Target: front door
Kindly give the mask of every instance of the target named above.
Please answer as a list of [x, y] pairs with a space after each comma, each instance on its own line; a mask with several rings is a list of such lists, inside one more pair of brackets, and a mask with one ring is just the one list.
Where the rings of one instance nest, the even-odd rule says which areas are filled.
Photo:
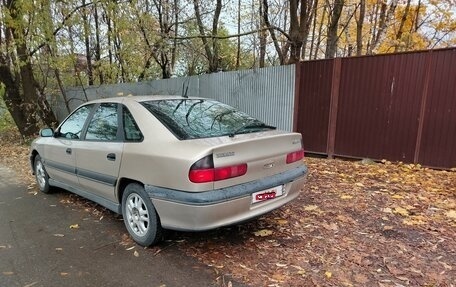
[[50, 178], [64, 184], [78, 188], [78, 179], [76, 173], [75, 151], [74, 147], [80, 142], [80, 138], [86, 121], [93, 105], [87, 105], [81, 107], [75, 111], [61, 124], [54, 137], [45, 138], [47, 142], [44, 145], [44, 151], [42, 155], [43, 161]]

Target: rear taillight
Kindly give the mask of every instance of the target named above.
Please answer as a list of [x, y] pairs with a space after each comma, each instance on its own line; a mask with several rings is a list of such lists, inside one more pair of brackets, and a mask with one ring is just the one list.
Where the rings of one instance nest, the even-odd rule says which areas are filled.
[[189, 181], [196, 183], [203, 183], [223, 180], [240, 176], [246, 174], [247, 170], [247, 164], [241, 164], [223, 167], [215, 168], [214, 167], [212, 155], [209, 155], [199, 160], [191, 166], [189, 173]]
[[291, 153], [288, 153], [286, 159], [286, 163], [289, 164], [303, 159], [304, 157], [304, 150], [302, 149]]

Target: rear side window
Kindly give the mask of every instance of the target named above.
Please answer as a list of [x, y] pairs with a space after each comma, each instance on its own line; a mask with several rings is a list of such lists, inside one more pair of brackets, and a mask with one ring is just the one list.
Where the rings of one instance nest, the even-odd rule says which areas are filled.
[[143, 136], [129, 110], [125, 107], [123, 107], [123, 119], [124, 133], [124, 137], [126, 141], [134, 141], [132, 142], [142, 141], [143, 137]]
[[118, 117], [117, 104], [113, 103], [103, 103], [98, 107], [93, 116], [88, 126], [87, 131], [85, 138], [87, 140], [109, 141], [113, 141], [117, 139], [118, 121]]
[[228, 105], [213, 100], [197, 99], [170, 99], [166, 100], [147, 101], [140, 103], [144, 106], [158, 119], [179, 139], [194, 139], [212, 137], [216, 137], [241, 133], [253, 132], [273, 128], [266, 125], [260, 121]]

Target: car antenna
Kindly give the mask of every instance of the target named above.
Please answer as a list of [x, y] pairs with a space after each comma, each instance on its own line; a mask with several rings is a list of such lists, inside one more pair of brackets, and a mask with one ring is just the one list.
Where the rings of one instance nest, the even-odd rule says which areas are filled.
[[187, 91], [188, 93], [189, 83], [188, 85], [189, 79], [189, 77], [187, 77], [187, 79], [183, 82], [182, 91], [182, 97], [184, 98], [188, 98]]

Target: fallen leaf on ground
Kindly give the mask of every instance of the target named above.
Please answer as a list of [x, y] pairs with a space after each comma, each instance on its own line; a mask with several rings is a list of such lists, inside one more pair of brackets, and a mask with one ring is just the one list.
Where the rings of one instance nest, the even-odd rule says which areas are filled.
[[80, 228], [79, 224], [72, 224], [74, 225], [70, 225], [70, 229], [76, 229]]
[[257, 236], [262, 237], [269, 236], [273, 234], [273, 231], [268, 229], [264, 229], [254, 232], [254, 235]]
[[456, 219], [456, 212], [455, 210], [452, 210], [448, 211], [445, 215], [448, 217], [452, 219]]
[[329, 279], [332, 277], [332, 273], [330, 271], [326, 271], [325, 274], [325, 276]]
[[135, 250], [134, 252], [134, 256], [137, 257], [139, 257], [139, 252]]
[[239, 264], [240, 267], [247, 270], [251, 271], [254, 269], [249, 268], [246, 266], [242, 264]]
[[369, 278], [366, 275], [362, 274], [357, 274], [354, 276], [354, 280], [358, 283], [363, 284], [367, 284], [365, 283], [369, 282]]
[[284, 219], [278, 219], [277, 222], [279, 225], [284, 225], [288, 223], [288, 221]]
[[409, 211], [407, 209], [400, 207], [395, 207], [393, 211], [394, 214], [398, 214], [405, 217], [409, 215]]
[[282, 282], [285, 280], [286, 276], [284, 274], [276, 273], [272, 275], [272, 278], [275, 280]]
[[406, 218], [403, 220], [403, 224], [408, 225], [421, 225], [426, 223], [426, 221], [425, 217], [421, 216], [413, 216]]
[[318, 206], [314, 205], [307, 205], [309, 206], [305, 206], [304, 209], [306, 211], [312, 211], [318, 209]]

